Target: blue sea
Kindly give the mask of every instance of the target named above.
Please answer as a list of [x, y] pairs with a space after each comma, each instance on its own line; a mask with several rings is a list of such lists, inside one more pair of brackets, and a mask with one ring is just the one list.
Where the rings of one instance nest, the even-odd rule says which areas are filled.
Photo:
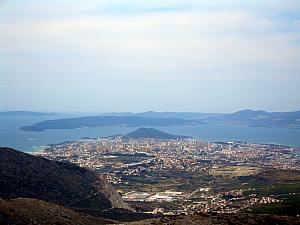
[[[69, 130], [47, 130], [44, 132], [34, 132], [22, 131], [18, 128], [22, 126], [29, 125], [47, 119], [52, 119], [70, 117], [70, 115], [56, 115], [54, 116], [0, 116], [0, 146], [11, 147], [26, 152], [38, 151], [38, 146], [43, 146], [74, 140], [79, 140], [83, 137], [102, 137], [119, 134], [126, 134], [136, 129], [135, 127], [109, 127], [87, 128], [81, 128]], [[154, 127], [160, 130], [173, 134], [186, 135], [205, 141], [242, 141], [254, 143], [269, 143], [300, 147], [300, 129], [276, 128], [251, 127], [231, 125], [206, 125], [190, 126], [166, 127]], [[75, 117], [79, 115], [72, 115]]]

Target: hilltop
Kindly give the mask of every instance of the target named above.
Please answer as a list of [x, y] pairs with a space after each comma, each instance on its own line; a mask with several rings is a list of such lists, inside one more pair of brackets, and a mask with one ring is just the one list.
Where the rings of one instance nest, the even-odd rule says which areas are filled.
[[189, 136], [185, 136], [169, 134], [153, 128], [140, 128], [124, 136], [126, 138], [147, 138], [164, 139], [183, 139], [190, 138]]

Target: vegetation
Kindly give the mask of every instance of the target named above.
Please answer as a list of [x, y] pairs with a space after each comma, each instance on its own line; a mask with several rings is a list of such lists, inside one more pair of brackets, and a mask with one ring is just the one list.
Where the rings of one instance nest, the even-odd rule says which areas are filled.
[[258, 205], [244, 211], [244, 212], [256, 214], [268, 214], [281, 215], [285, 215], [297, 217], [298, 214], [299, 216], [300, 202], [300, 194], [294, 194], [290, 195], [284, 195], [277, 199], [279, 199], [283, 201], [278, 203], [264, 204]]
[[285, 216], [265, 215], [238, 214], [196, 214], [192, 215], [184, 215], [172, 216], [155, 219], [140, 221], [127, 224], [134, 225], [175, 225], [192, 224], [215, 225], [262, 225], [260, 224], [269, 225], [276, 225], [274, 224], [289, 225], [300, 224], [300, 221], [294, 218]]

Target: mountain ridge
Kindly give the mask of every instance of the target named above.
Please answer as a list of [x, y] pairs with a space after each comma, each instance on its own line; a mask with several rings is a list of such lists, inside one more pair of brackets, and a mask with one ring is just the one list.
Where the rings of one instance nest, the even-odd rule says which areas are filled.
[[213, 116], [222, 115], [225, 113], [211, 113], [191, 112], [165, 112], [151, 111], [147, 111], [145, 112], [134, 113], [132, 112], [127, 112], [121, 113], [123, 112], [118, 113], [116, 112], [100, 114], [100, 115], [105, 116], [138, 116], [154, 118], [177, 118], [181, 119], [190, 120], [201, 119]]
[[0, 116], [52, 116], [56, 115], [56, 113], [44, 112], [28, 111], [2, 111], [1, 113], [0, 111]]
[[211, 117], [201, 120], [201, 122], [209, 124], [220, 124], [241, 125], [261, 127], [277, 127], [296, 128], [300, 128], [300, 110], [291, 112], [268, 112], [260, 110], [251, 110], [243, 110], [232, 113], [214, 117]]

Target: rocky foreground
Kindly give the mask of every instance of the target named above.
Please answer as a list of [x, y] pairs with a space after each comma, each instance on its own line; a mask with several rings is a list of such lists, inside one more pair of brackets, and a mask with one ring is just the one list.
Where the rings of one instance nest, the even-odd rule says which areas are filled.
[[287, 225], [293, 225], [300, 224], [300, 221], [292, 217], [268, 215], [235, 214], [204, 214], [186, 215], [166, 217], [136, 221], [137, 222], [123, 222], [101, 218], [100, 216], [87, 214], [70, 209], [51, 203], [35, 199], [17, 198], [18, 199], [6, 200], [0, 200], [0, 224], [3, 225], [69, 225], [89, 225], [112, 224], [137, 225], [185, 225], [189, 224], [202, 225], [225, 225], [229, 224], [234, 225], [280, 225], [278, 224]]

